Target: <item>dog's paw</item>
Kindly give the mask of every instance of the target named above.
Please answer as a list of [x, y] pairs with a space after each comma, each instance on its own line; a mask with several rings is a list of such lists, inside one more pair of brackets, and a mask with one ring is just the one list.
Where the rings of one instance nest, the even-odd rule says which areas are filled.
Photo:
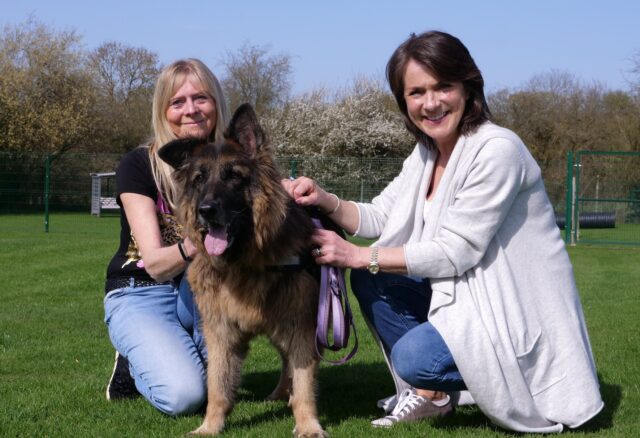
[[206, 424], [202, 424], [201, 426], [194, 430], [188, 433], [189, 436], [197, 436], [216, 435], [220, 433], [224, 427], [224, 425], [217, 426], [213, 426]]
[[266, 400], [271, 401], [288, 401], [290, 396], [290, 392], [287, 390], [283, 390], [279, 388], [277, 388], [268, 396], [267, 396]]
[[293, 430], [292, 434], [294, 438], [329, 438], [329, 434], [325, 431], [324, 431], [320, 425], [316, 425], [318, 426], [308, 429], [300, 428], [299, 432], [297, 425]]
[[329, 434], [326, 431], [322, 430], [323, 431], [306, 434], [295, 434], [294, 432], [293, 436], [296, 438], [329, 438]]

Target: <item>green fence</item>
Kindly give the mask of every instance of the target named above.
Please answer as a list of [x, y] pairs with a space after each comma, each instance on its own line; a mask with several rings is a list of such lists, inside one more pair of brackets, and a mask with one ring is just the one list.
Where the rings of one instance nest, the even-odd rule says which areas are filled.
[[568, 154], [567, 165], [567, 181], [565, 221], [565, 240], [571, 244], [583, 243], [604, 244], [640, 245], [640, 152], [621, 152], [579, 151]]
[[[59, 214], [86, 212], [86, 221], [93, 218], [118, 214], [115, 198], [115, 182], [113, 174], [121, 157], [117, 154], [67, 154], [60, 156], [0, 152], [0, 214], [25, 214], [34, 213], [43, 214], [43, 230], [55, 229], [55, 216]], [[277, 163], [284, 175], [298, 176], [303, 175], [313, 176], [324, 187], [344, 198], [368, 202], [400, 171], [403, 159], [330, 158], [314, 157], [278, 157]]]
[[[557, 215], [559, 226], [563, 228], [567, 243], [606, 243], [640, 245], [640, 152], [597, 152], [581, 151], [569, 154], [567, 161], [555, 161], [543, 164], [542, 169], [546, 188]], [[0, 153], [0, 214], [43, 214], [43, 230], [56, 229], [55, 215], [70, 213], [81, 213], [76, 220], [94, 220], [98, 217], [118, 215], [118, 211], [114, 201], [116, 188], [113, 173], [121, 156], [117, 154], [69, 154], [58, 156], [10, 153]], [[401, 169], [403, 159], [377, 159], [321, 157], [280, 157], [277, 161], [284, 175], [306, 175], [314, 177], [324, 187], [345, 199], [369, 201], [385, 187]]]

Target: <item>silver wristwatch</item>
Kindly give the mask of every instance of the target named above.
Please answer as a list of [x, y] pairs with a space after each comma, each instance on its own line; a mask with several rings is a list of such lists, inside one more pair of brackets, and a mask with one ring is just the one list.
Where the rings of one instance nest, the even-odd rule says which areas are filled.
[[377, 274], [378, 273], [380, 269], [378, 261], [378, 248], [376, 247], [372, 247], [370, 261], [367, 268], [369, 272], [373, 275]]

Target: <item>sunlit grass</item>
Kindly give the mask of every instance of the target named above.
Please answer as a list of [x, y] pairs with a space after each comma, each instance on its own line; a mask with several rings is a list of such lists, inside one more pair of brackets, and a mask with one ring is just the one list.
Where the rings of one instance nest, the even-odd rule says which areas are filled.
[[[49, 234], [44, 234], [42, 216], [0, 216], [0, 390], [0, 436], [182, 436], [199, 425], [202, 414], [174, 419], [161, 414], [142, 399], [111, 404], [104, 399], [104, 390], [112, 365], [113, 354], [103, 321], [103, 285], [106, 266], [118, 243], [118, 218], [92, 218], [87, 215], [52, 215]], [[636, 436], [640, 421], [637, 414], [639, 404], [640, 345], [638, 341], [640, 301], [640, 247], [602, 247], [585, 245], [568, 249], [573, 261], [606, 403], [605, 411], [584, 429], [571, 434], [582, 436]], [[505, 436], [509, 434], [494, 427], [476, 407], [463, 408], [450, 418], [397, 427], [392, 430], [372, 429], [368, 422], [380, 414], [375, 405], [376, 400], [391, 393], [393, 386], [381, 357], [360, 316], [356, 301], [352, 298], [361, 348], [355, 359], [346, 365], [336, 367], [322, 364], [319, 374], [319, 412], [321, 421], [333, 437], [372, 436], [451, 436], [472, 437]], [[254, 342], [243, 372], [243, 382], [236, 407], [230, 416], [224, 436], [237, 437], [290, 436], [293, 425], [290, 409], [282, 402], [264, 402], [264, 398], [276, 384], [279, 373], [279, 357], [263, 338]]]

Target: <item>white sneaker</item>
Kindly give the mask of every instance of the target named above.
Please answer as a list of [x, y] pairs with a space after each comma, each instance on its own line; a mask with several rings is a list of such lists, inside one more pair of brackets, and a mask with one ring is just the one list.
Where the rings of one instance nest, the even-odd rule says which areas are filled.
[[387, 414], [391, 413], [397, 404], [398, 400], [398, 398], [396, 394], [393, 395], [382, 399], [381, 399], [377, 401], [377, 407], [384, 410], [386, 414]]
[[401, 394], [397, 404], [390, 415], [374, 420], [371, 422], [374, 427], [390, 427], [399, 422], [411, 422], [430, 417], [447, 415], [453, 411], [453, 407], [448, 396], [444, 405], [438, 406], [429, 400], [419, 395], [412, 389], [406, 389]]

